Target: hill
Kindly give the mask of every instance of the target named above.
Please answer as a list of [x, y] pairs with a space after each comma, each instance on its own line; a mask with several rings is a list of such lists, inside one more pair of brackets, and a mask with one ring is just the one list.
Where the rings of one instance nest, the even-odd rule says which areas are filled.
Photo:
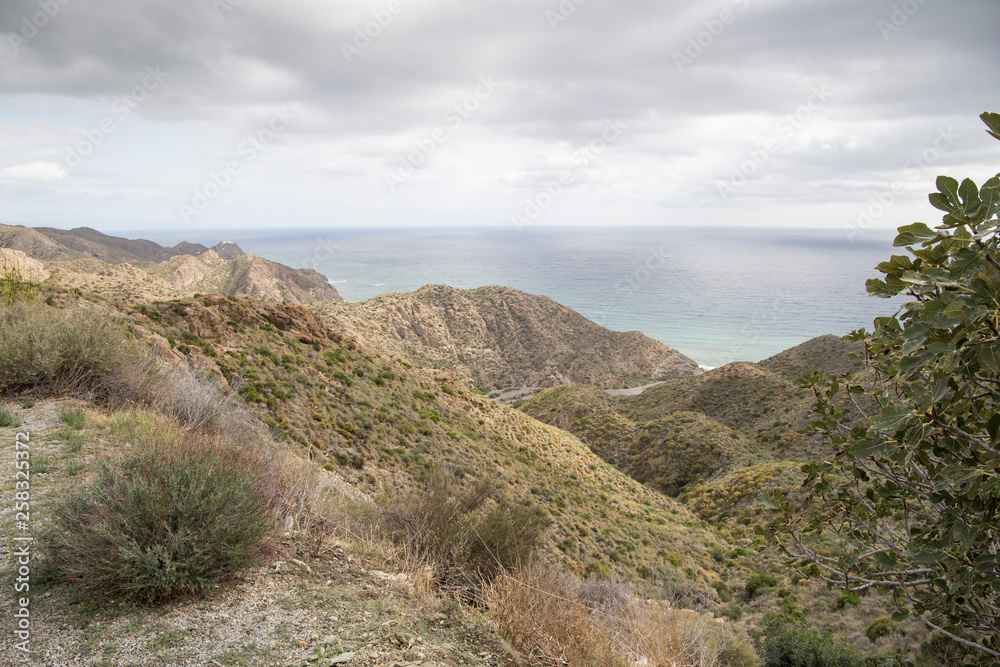
[[819, 444], [819, 439], [808, 429], [814, 397], [789, 380], [756, 364], [735, 362], [690, 379], [673, 381], [647, 389], [642, 394], [622, 399], [622, 412], [635, 421], [646, 421], [659, 418], [678, 412], [697, 412], [741, 433], [785, 457], [810, 456]]
[[833, 335], [825, 335], [808, 340], [801, 344], [777, 354], [758, 363], [760, 367], [791, 381], [813, 369], [834, 374], [851, 373], [855, 371], [849, 355], [862, 353], [864, 349], [862, 342], [848, 341]]
[[219, 295], [124, 308], [133, 335], [160, 350], [166, 359], [213, 375], [239, 391], [250, 407], [281, 436], [297, 443], [313, 457], [370, 498], [398, 494], [417, 486], [430, 466], [445, 466], [463, 479], [492, 478], [512, 501], [542, 507], [553, 523], [546, 540], [548, 555], [576, 572], [667, 579], [680, 591], [696, 588], [707, 591], [710, 581], [739, 575], [741, 567], [721, 573], [708, 548], [718, 542], [709, 529], [680, 504], [653, 491], [608, 465], [570, 433], [541, 423], [512, 408], [489, 401], [452, 373], [415, 367], [410, 361], [385, 354], [325, 325], [305, 307], [291, 304], [273, 304]]
[[641, 385], [654, 380], [688, 376], [700, 372], [696, 363], [678, 352], [637, 332], [614, 332], [586, 319], [580, 314], [546, 297], [495, 286], [466, 290], [430, 284], [412, 293], [382, 295], [359, 303], [317, 306], [317, 313], [332, 326], [343, 328], [371, 345], [414, 360], [418, 364], [453, 371], [481, 388], [544, 387], [568, 383], [582, 383], [604, 388]]
[[75, 289], [133, 303], [188, 297], [195, 293], [219, 292], [277, 302], [306, 303], [319, 300], [340, 301], [341, 297], [324, 276], [313, 270], [294, 269], [266, 259], [246, 254], [234, 243], [223, 242], [212, 248], [185, 242], [168, 249], [148, 240], [132, 240], [109, 236], [88, 228], [66, 230], [0, 225], [0, 250], [4, 255], [0, 260], [12, 265], [23, 266], [19, 253], [42, 264], [40, 270], [33, 266], [32, 274], [64, 289]]
[[[577, 385], [547, 389], [522, 404], [520, 410], [543, 422], [569, 431], [589, 445], [593, 451], [635, 479], [686, 502], [699, 498], [689, 506], [704, 519], [718, 519], [720, 510], [753, 509], [760, 492], [766, 488], [791, 488], [800, 477], [788, 472], [824, 453], [822, 439], [808, 427], [813, 418], [813, 395], [794, 384], [794, 377], [812, 368], [844, 373], [852, 369], [848, 355], [856, 351], [856, 346], [833, 336], [821, 336], [759, 363], [736, 362], [696, 376], [670, 380], [631, 396], [610, 396], [594, 388]], [[716, 498], [730, 494], [727, 502]], [[731, 497], [737, 487], [740, 495]]]
[[623, 410], [625, 401], [584, 385], [570, 385], [546, 390], [525, 402], [519, 409], [539, 420], [562, 428], [576, 435], [601, 457], [638, 481], [651, 486], [672, 497], [681, 496], [685, 488], [731, 470], [762, 460], [756, 442], [745, 435], [701, 413], [692, 411], [677, 411], [652, 419], [640, 421], [630, 419]]
[[22, 251], [34, 258], [45, 261], [64, 261], [86, 258], [95, 258], [113, 264], [124, 262], [162, 262], [179, 255], [198, 255], [209, 249], [204, 245], [184, 242], [169, 249], [149, 240], [133, 240], [106, 235], [94, 229], [83, 227], [67, 230], [53, 228], [0, 225], [0, 246]]
[[[658, 407], [640, 397], [614, 398], [591, 386], [570, 385], [552, 388], [525, 404], [587, 440], [486, 399], [454, 372], [416, 366], [412, 361], [354, 338], [350, 330], [329, 325], [303, 305], [267, 302], [218, 294], [131, 305], [65, 290], [45, 288], [39, 306], [66, 315], [76, 311], [100, 314], [125, 326], [134, 338], [157, 350], [168, 367], [188, 367], [240, 397], [280, 441], [291, 443], [330, 475], [332, 487], [354, 498], [369, 498], [382, 507], [393, 507], [423, 490], [429, 471], [442, 470], [468, 489], [490, 480], [506, 504], [541, 512], [551, 522], [543, 537], [544, 560], [598, 581], [584, 585], [588, 595], [619, 595], [603, 578], [643, 583], [681, 605], [696, 605], [757, 625], [763, 613], [800, 609], [795, 600], [811, 604], [810, 614], [823, 614], [832, 597], [814, 587], [777, 590], [778, 582], [758, 593], [760, 568], [775, 565], [747, 526], [767, 521], [753, 495], [760, 489], [796, 483], [795, 464], [776, 462], [757, 440], [721, 421], [742, 416], [735, 386], [753, 377], [774, 394], [784, 380], [751, 365], [668, 382], [655, 390], [672, 389]], [[90, 446], [105, 443], [100, 429], [91, 436], [72, 436], [84, 443], [86, 455], [58, 465], [70, 476], [92, 463]], [[318, 547], [303, 543], [289, 547], [296, 562], [318, 564]], [[712, 408], [706, 387], [718, 387], [725, 399], [712, 418], [692, 407]], [[861, 618], [872, 619], [883, 607], [874, 599]], [[199, 404], [200, 393], [180, 390], [191, 405]], [[705, 524], [685, 503], [719, 525]], [[594, 453], [610, 457], [627, 475]], [[299, 641], [300, 648], [317, 640], [310, 636]], [[112, 414], [108, 423], [120, 423], [122, 417]]]

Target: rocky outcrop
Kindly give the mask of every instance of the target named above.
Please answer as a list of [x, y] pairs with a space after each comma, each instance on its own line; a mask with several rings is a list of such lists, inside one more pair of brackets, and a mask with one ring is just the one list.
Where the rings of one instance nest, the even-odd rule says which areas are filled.
[[502, 287], [485, 287], [468, 291], [433, 284], [411, 293], [382, 295], [361, 303], [317, 306], [327, 320], [347, 329], [371, 345], [409, 356], [425, 365], [455, 370], [482, 387], [550, 386], [575, 382], [606, 388], [643, 384], [652, 380], [693, 375], [700, 372], [696, 363], [682, 354], [638, 332], [612, 332], [549, 298]]
[[50, 272], [46, 270], [43, 263], [27, 256], [23, 251], [6, 248], [0, 248], [0, 273], [15, 272], [23, 279], [36, 282], [44, 281], [50, 276]]
[[236, 243], [224, 241], [212, 247], [210, 250], [215, 252], [220, 258], [230, 260], [246, 255], [246, 254]]
[[225, 291], [234, 295], [269, 301], [295, 303], [309, 303], [315, 301], [342, 301], [340, 295], [322, 274], [309, 269], [295, 269], [252, 255], [244, 255], [233, 260], [231, 278]]

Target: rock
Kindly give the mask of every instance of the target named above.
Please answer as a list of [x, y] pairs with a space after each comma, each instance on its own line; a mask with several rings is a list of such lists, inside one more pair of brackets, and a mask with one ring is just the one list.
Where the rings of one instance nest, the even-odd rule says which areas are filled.
[[274, 562], [272, 565], [272, 567], [276, 573], [284, 573], [289, 571], [289, 567], [288, 562], [279, 560]]
[[12, 270], [18, 272], [22, 279], [39, 282], [45, 280], [50, 276], [50, 272], [46, 270], [43, 262], [27, 256], [25, 252], [18, 250], [14, 250], [7, 248], [0, 248], [0, 271]]
[[305, 570], [310, 574], [312, 574], [312, 570], [310, 566], [304, 562], [300, 560], [294, 559], [289, 559], [289, 563], [290, 562]]
[[225, 241], [219, 243], [211, 248], [221, 259], [231, 260], [240, 257], [246, 254], [236, 243]]
[[330, 665], [343, 664], [347, 663], [354, 658], [354, 652], [347, 652], [339, 655], [335, 657], [331, 660]]
[[408, 662], [416, 662], [424, 660], [426, 658], [425, 654], [420, 652], [410, 650], [412, 651], [406, 651], [403, 655], [403, 659]]

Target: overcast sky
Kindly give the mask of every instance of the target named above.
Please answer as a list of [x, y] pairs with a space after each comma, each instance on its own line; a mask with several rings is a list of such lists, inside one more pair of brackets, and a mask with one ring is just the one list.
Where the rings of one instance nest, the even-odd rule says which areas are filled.
[[0, 18], [0, 222], [32, 225], [176, 228], [395, 225], [741, 224], [888, 229], [917, 220], [939, 221], [925, 199], [939, 173], [981, 181], [1000, 170], [1000, 145], [985, 133], [978, 113], [1000, 110], [1000, 3], [995, 0], [728, 0], [698, 3], [657, 0], [343, 0], [2, 0]]

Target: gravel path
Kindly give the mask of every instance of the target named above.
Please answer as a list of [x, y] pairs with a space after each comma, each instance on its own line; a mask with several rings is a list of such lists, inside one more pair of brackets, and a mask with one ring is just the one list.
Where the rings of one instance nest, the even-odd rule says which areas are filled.
[[647, 384], [642, 386], [624, 389], [608, 389], [604, 390], [608, 395], [617, 396], [632, 396], [641, 394], [645, 390], [665, 383], [665, 381], [660, 381]]

